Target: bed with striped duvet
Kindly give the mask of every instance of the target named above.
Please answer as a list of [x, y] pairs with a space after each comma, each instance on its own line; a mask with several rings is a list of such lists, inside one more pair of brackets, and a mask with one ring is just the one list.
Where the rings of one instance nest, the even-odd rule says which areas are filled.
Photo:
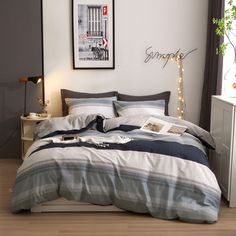
[[[37, 125], [35, 132], [35, 141], [28, 151], [24, 161], [18, 170], [13, 190], [11, 205], [11, 212], [16, 213], [29, 209], [38, 204], [57, 199], [62, 197], [66, 199], [101, 205], [114, 205], [119, 208], [138, 213], [147, 213], [154, 217], [164, 219], [177, 219], [188, 222], [199, 223], [213, 223], [217, 221], [220, 204], [221, 193], [215, 177], [208, 165], [206, 148], [214, 148], [214, 143], [209, 133], [189, 122], [179, 120], [172, 117], [161, 116], [157, 118], [187, 126], [187, 131], [180, 136], [154, 134], [142, 131], [140, 127], [149, 117], [145, 116], [137, 117], [132, 116], [107, 119], [97, 115], [83, 116], [70, 115], [65, 117], [52, 118]], [[78, 134], [77, 139], [66, 141], [60, 139], [65, 134]]]

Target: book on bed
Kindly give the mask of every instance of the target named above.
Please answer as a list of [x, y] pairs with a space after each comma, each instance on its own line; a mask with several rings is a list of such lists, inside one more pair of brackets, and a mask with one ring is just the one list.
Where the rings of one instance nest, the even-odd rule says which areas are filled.
[[141, 130], [148, 132], [161, 134], [172, 135], [180, 136], [181, 135], [186, 131], [187, 127], [185, 126], [179, 125], [165, 121], [162, 120], [154, 117], [150, 117], [143, 125], [141, 128]]

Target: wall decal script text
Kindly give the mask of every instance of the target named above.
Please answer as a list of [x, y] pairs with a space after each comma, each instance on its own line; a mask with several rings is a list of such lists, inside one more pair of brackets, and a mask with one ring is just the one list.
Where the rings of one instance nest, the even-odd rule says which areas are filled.
[[189, 55], [195, 51], [197, 50], [197, 48], [193, 49], [186, 53], [181, 52], [181, 49], [179, 49], [174, 53], [170, 53], [164, 54], [157, 51], [154, 51], [152, 45], [145, 50], [146, 57], [144, 61], [146, 63], [147, 63], [151, 60], [157, 59], [158, 60], [164, 59], [165, 61], [163, 68], [166, 66], [169, 61], [169, 60], [173, 60], [177, 61], [178, 59], [183, 60]]

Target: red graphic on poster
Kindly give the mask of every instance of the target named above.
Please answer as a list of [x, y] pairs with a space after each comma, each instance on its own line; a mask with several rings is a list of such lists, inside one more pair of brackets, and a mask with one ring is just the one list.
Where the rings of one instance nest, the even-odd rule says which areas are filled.
[[108, 10], [107, 5], [104, 5], [102, 8], [102, 10], [103, 16], [107, 16], [108, 14]]
[[102, 42], [104, 47], [106, 48], [108, 45], [108, 40], [106, 38], [102, 38]]

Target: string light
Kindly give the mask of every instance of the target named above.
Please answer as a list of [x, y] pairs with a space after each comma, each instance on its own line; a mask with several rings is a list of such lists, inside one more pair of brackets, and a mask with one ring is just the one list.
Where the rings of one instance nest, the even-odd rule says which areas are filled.
[[178, 65], [179, 76], [178, 81], [178, 100], [177, 113], [177, 117], [180, 119], [185, 119], [185, 107], [184, 90], [184, 81], [183, 74], [184, 70], [183, 66], [183, 62], [182, 58], [178, 57], [177, 56], [176, 61]]
[[[176, 53], [165, 54], [161, 54], [158, 52], [156, 52], [155, 57], [155, 58], [160, 59], [165, 59], [166, 61], [163, 67], [164, 68], [169, 61], [175, 61], [177, 64], [179, 76], [178, 79], [178, 85], [177, 89], [178, 91], [178, 95], [177, 93], [178, 99], [177, 112], [176, 116], [180, 119], [185, 119], [186, 108], [184, 96], [184, 74], [183, 61], [186, 57], [187, 56], [182, 53], [181, 54], [179, 49]], [[146, 51], [147, 57], [145, 60], [145, 64], [146, 63], [151, 59], [154, 59], [150, 56], [154, 54], [148, 53], [148, 51], [153, 47], [149, 47]], [[198, 49], [194, 49], [187, 53], [187, 55], [188, 55], [193, 52], [197, 50]], [[235, 87], [236, 89], [236, 84]]]
[[[157, 51], [153, 51], [153, 47], [149, 46], [145, 51], [146, 57], [144, 61], [146, 63], [147, 63], [151, 60], [157, 59], [158, 60], [164, 59], [165, 61], [163, 68], [166, 66], [169, 61], [175, 61], [177, 64], [179, 75], [178, 81], [178, 85], [177, 90], [178, 88], [178, 95], [177, 93], [178, 99], [177, 114], [176, 116], [180, 119], [185, 119], [185, 112], [186, 108], [184, 96], [184, 82], [183, 73], [184, 75], [183, 60], [187, 58], [186, 57], [192, 53], [197, 50], [197, 48], [193, 49], [186, 53], [182, 53], [180, 49], [179, 48], [176, 52], [168, 53], [161, 53]], [[236, 82], [234, 86], [236, 90]]]

